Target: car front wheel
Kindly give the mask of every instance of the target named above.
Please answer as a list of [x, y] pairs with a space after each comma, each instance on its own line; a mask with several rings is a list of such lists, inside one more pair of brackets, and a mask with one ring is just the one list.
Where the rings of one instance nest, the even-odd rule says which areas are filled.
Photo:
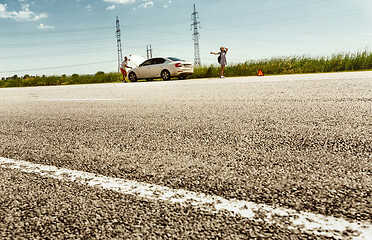
[[161, 72], [161, 76], [164, 81], [169, 80], [171, 79], [171, 75], [169, 71], [168, 70], [164, 70]]
[[128, 77], [131, 82], [137, 82], [137, 77], [135, 73], [134, 72], [130, 72]]

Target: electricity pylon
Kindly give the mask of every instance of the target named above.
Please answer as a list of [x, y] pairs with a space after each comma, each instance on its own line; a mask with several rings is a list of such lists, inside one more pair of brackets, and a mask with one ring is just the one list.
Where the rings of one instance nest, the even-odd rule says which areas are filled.
[[116, 29], [117, 43], [118, 59], [118, 72], [120, 72], [121, 62], [122, 64], [123, 58], [122, 54], [121, 37], [121, 33], [119, 21], [118, 16], [116, 18]]
[[194, 66], [199, 66], [201, 65], [200, 54], [199, 41], [200, 37], [198, 29], [200, 28], [200, 22], [198, 22], [199, 16], [198, 12], [196, 11], [196, 7], [194, 3], [194, 11], [192, 14], [192, 19], [193, 23], [191, 25], [193, 31], [194, 49]]

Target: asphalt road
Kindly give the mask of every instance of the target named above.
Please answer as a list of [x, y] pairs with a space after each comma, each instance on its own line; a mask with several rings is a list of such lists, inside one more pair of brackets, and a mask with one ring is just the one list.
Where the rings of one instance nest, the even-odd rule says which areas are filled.
[[[0, 89], [0, 157], [50, 165], [180, 189], [265, 204], [342, 218], [352, 221], [370, 221], [372, 214], [372, 72], [324, 74], [174, 81]], [[0, 237], [5, 239], [20, 238], [71, 238], [196, 239], [246, 239], [250, 238], [289, 239], [325, 239], [325, 237], [271, 224], [253, 221], [224, 212], [210, 213], [192, 207], [145, 199], [26, 173], [0, 168]]]

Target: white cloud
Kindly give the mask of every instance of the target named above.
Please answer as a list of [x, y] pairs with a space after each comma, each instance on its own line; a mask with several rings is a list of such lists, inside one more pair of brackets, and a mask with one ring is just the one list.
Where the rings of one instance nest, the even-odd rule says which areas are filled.
[[[164, 8], [168, 8], [170, 4], [171, 5], [172, 4], [172, 1], [170, 0], [168, 1], [168, 4], [166, 4], [164, 5]], [[166, 7], [165, 6], [166, 6]]]
[[148, 1], [143, 3], [138, 7], [146, 8], [153, 7], [154, 3], [152, 1]]
[[51, 26], [46, 25], [42, 24], [40, 24], [35, 28], [42, 29], [51, 29], [55, 28], [55, 27], [51, 25]]
[[102, 1], [107, 2], [119, 4], [131, 4], [136, 2], [139, 0], [104, 0]]
[[[135, 4], [138, 6], [134, 6], [133, 9], [134, 10], [136, 10], [138, 8], [151, 8], [154, 6], [154, 2], [151, 0], [102, 0], [105, 2], [117, 4], [127, 4], [127, 5], [131, 4]], [[109, 7], [108, 6], [107, 10], [112, 10], [116, 7], [113, 5]], [[167, 6], [169, 5], [164, 5], [165, 8], [169, 7]], [[171, 3], [171, 1], [167, 1], [170, 3]]]
[[28, 9], [30, 6], [30, 4], [24, 3], [21, 4], [22, 9]]
[[163, 7], [164, 8], [168, 8], [171, 3], [172, 5], [172, 1], [170, 0], [168, 2], [168, 4], [164, 4]]
[[30, 12], [29, 6], [31, 5], [27, 4], [22, 4], [21, 7], [23, 9], [17, 12], [15, 11], [7, 11], [7, 4], [0, 4], [0, 18], [8, 19], [12, 19], [18, 21], [18, 22], [29, 21], [36, 21], [48, 17], [47, 14], [43, 13], [37, 14], [31, 11]]
[[104, 0], [102, 1], [111, 3], [120, 4], [128, 4], [141, 3], [138, 6], [133, 8], [135, 10], [137, 8], [149, 8], [154, 6], [154, 2], [151, 0]]
[[114, 10], [115, 9], [115, 5], [113, 5], [106, 8], [108, 10]]
[[92, 11], [92, 6], [90, 4], [86, 6], [86, 8], [88, 11]]

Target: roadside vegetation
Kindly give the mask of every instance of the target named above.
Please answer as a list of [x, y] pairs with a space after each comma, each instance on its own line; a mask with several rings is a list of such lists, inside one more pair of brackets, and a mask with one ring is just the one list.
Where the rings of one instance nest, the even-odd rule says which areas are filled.
[[[372, 70], [372, 52], [365, 51], [354, 54], [349, 53], [333, 55], [330, 57], [320, 57], [314, 58], [302, 56], [277, 58], [258, 60], [253, 60], [245, 62], [246, 63], [232, 64], [227, 66], [225, 72], [225, 77], [252, 76], [256, 76], [260, 68], [266, 75], [292, 74], [313, 73], [338, 72], [343, 71], [355, 71]], [[204, 66], [200, 68], [195, 68], [192, 78], [206, 78], [219, 76], [220, 66], [216, 65], [212, 65], [210, 66]]]
[[41, 86], [62, 85], [81, 84], [104, 83], [118, 82], [120, 78], [119, 74], [115, 73], [105, 73], [100, 71], [93, 75], [82, 75], [74, 74], [70, 76], [63, 75], [61, 76], [30, 76], [26, 75], [23, 77], [14, 76], [8, 79], [4, 79], [0, 81], [0, 87], [20, 87]]
[[[229, 64], [225, 71], [225, 77], [252, 76], [256, 75], [261, 68], [265, 75], [293, 74], [312, 73], [338, 72], [343, 71], [355, 71], [372, 70], [372, 52], [367, 51], [355, 53], [336, 54], [329, 57], [309, 57], [303, 56], [285, 57], [257, 60], [251, 60], [243, 63]], [[41, 86], [59, 85], [80, 84], [105, 83], [120, 82], [122, 77], [120, 73], [105, 73], [100, 71], [93, 75], [82, 75], [74, 74], [70, 76], [63, 75], [61, 76], [30, 76], [27, 74], [21, 78], [16, 75], [12, 77], [4, 78], [0, 79], [0, 87], [18, 87]], [[219, 76], [220, 68], [219, 64], [213, 64], [209, 66], [195, 67], [194, 74], [187, 78], [198, 78], [210, 78]]]

